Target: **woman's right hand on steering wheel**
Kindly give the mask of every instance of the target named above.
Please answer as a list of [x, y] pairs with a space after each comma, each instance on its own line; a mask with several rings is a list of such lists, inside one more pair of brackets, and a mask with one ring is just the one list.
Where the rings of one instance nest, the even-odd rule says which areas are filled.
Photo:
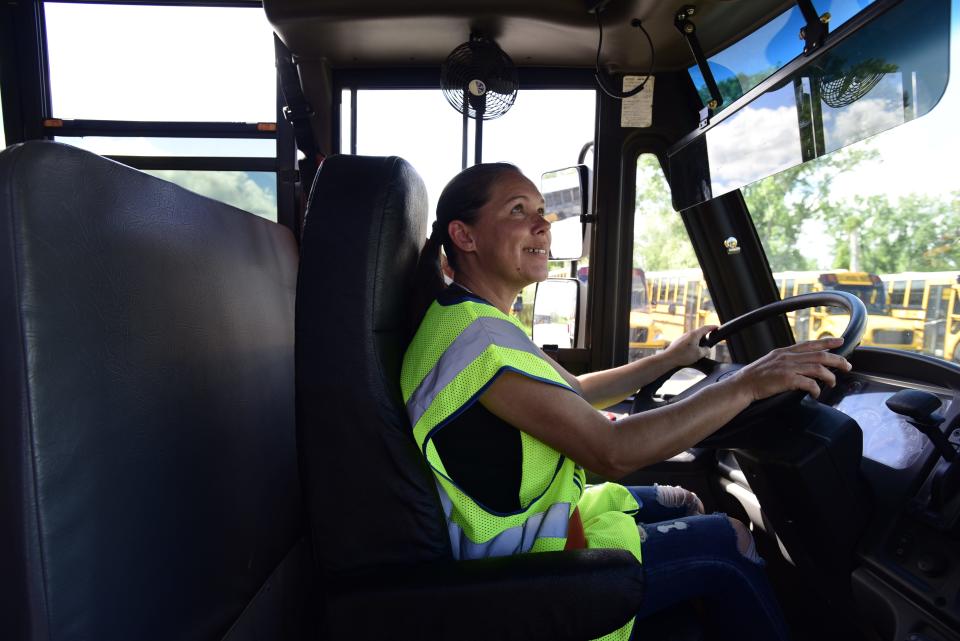
[[760, 400], [785, 391], [800, 390], [807, 392], [814, 398], [818, 398], [820, 393], [819, 381], [831, 387], [836, 384], [836, 377], [830, 368], [842, 371], [850, 371], [851, 365], [844, 357], [826, 351], [840, 346], [844, 343], [842, 338], [827, 338], [799, 343], [789, 347], [774, 349], [766, 355], [739, 370], [731, 379], [731, 387], [735, 386], [748, 395], [751, 402]]

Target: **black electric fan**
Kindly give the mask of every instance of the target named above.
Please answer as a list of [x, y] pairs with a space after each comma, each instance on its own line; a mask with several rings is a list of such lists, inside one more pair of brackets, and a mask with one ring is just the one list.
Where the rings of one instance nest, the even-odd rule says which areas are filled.
[[507, 112], [515, 102], [518, 88], [517, 71], [511, 59], [494, 41], [477, 34], [471, 34], [469, 41], [455, 48], [449, 55], [441, 67], [441, 89], [449, 104], [463, 115], [463, 167], [467, 167], [467, 135], [468, 117], [476, 120], [475, 150], [475, 164], [482, 161], [482, 121], [498, 118]]

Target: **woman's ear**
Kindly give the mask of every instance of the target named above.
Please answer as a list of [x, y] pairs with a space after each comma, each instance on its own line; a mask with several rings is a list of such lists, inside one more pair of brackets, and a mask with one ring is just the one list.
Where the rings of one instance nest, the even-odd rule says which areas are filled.
[[454, 220], [449, 223], [448, 228], [448, 233], [452, 242], [457, 249], [462, 252], [471, 252], [476, 251], [476, 243], [471, 227], [460, 220]]

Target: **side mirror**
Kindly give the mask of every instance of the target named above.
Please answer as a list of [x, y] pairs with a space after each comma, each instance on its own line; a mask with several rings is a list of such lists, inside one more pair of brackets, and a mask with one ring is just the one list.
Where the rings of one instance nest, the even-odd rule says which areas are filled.
[[552, 242], [550, 256], [551, 260], [578, 260], [582, 257], [585, 225], [583, 221], [590, 215], [591, 172], [585, 164], [547, 172], [542, 175], [541, 189], [545, 202], [545, 218], [552, 223]]
[[580, 304], [580, 282], [576, 279], [548, 279], [537, 284], [533, 314], [532, 339], [537, 346], [554, 345], [561, 350], [576, 347]]

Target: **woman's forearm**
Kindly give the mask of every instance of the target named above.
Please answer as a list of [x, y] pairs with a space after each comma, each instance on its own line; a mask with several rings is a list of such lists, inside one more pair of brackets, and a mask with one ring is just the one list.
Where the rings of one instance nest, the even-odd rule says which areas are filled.
[[609, 451], [616, 452], [615, 456], [608, 464], [613, 478], [618, 478], [640, 468], [669, 458], [695, 445], [714, 432], [718, 427], [727, 423], [748, 406], [753, 400], [748, 390], [731, 379], [710, 385], [688, 398], [664, 407], [629, 416], [614, 423], [613, 444]]
[[576, 377], [581, 385], [583, 397], [595, 408], [604, 408], [616, 404], [645, 385], [678, 366], [667, 352], [661, 352], [615, 368], [586, 374]]

